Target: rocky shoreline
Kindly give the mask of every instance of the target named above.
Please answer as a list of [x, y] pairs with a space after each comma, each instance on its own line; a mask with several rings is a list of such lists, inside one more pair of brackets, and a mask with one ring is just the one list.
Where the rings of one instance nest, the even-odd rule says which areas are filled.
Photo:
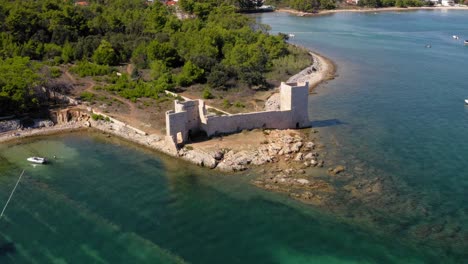
[[[260, 177], [251, 183], [266, 190], [289, 193], [295, 199], [305, 199], [318, 205], [316, 191], [327, 193], [333, 192], [333, 188], [329, 185], [306, 176], [309, 170], [320, 170], [326, 175], [325, 162], [323, 156], [320, 152], [323, 147], [312, 139], [316, 131], [312, 129], [292, 130], [263, 130], [245, 131], [239, 134], [243, 141], [247, 138], [254, 138], [259, 139], [250, 145], [236, 148], [236, 142], [231, 142], [230, 136], [218, 137], [208, 140], [208, 144], [223, 140], [225, 147], [208, 147], [201, 144], [190, 144], [178, 150], [172, 143], [166, 141], [165, 135], [147, 133], [100, 112], [94, 110], [83, 105], [79, 105], [64, 109], [55, 111], [51, 120], [35, 120], [34, 126], [28, 128], [22, 127], [19, 121], [0, 121], [0, 143], [28, 137], [48, 135], [84, 129], [94, 129], [152, 149], [197, 165], [226, 172], [235, 172], [242, 171], [252, 168], [260, 168], [263, 172]], [[322, 82], [333, 78], [335, 71], [333, 63], [320, 55], [310, 52], [314, 63], [288, 80], [292, 82], [307, 81], [313, 87]], [[267, 108], [273, 106], [277, 103], [273, 96], [268, 100], [272, 103]], [[98, 115], [103, 117], [94, 121], [92, 115]], [[314, 189], [314, 194], [305, 192]]]
[[[0, 121], [0, 143], [28, 137], [47, 135], [85, 129], [94, 129], [152, 149], [197, 165], [226, 172], [235, 172], [242, 171], [252, 168], [260, 168], [263, 172], [260, 177], [251, 183], [265, 190], [288, 193], [292, 197], [314, 203], [319, 204], [320, 197], [317, 193], [333, 193], [333, 189], [330, 185], [307, 176], [310, 170], [319, 170], [326, 175], [324, 156], [320, 153], [323, 147], [312, 139], [316, 131], [312, 129], [292, 130], [277, 130], [257, 129], [253, 131], [244, 131], [238, 135], [244, 142], [246, 138], [253, 138], [257, 140], [250, 145], [237, 148], [236, 142], [232, 142], [231, 136], [218, 137], [208, 140], [208, 146], [201, 144], [189, 144], [179, 150], [161, 134], [149, 134], [120, 121], [111, 116], [94, 110], [84, 105], [78, 105], [65, 109], [55, 111], [51, 120], [35, 120], [34, 126], [28, 128], [22, 127], [19, 121]], [[288, 80], [292, 82], [308, 81], [312, 88], [322, 82], [333, 78], [335, 71], [333, 63], [320, 55], [310, 52], [314, 63]], [[217, 145], [219, 141], [226, 143], [222, 148]], [[98, 119], [92, 119], [93, 115], [103, 117]], [[276, 104], [275, 100], [270, 100], [272, 106]], [[209, 145], [214, 143], [215, 147]]]
[[[266, 150], [264, 145], [254, 152], [250, 152], [246, 151], [238, 153], [231, 151], [224, 152], [221, 150], [211, 151], [207, 151], [200, 148], [193, 149], [183, 148], [179, 150], [166, 141], [164, 135], [160, 135], [154, 134], [148, 135], [144, 132], [100, 112], [96, 112], [88, 107], [81, 105], [75, 106], [78, 102], [74, 102], [74, 107], [53, 112], [53, 116], [52, 120], [34, 120], [34, 124], [28, 127], [23, 127], [19, 120], [0, 121], [0, 143], [25, 137], [53, 134], [91, 127], [96, 129], [154, 149], [175, 157], [179, 157], [183, 159], [198, 165], [210, 168], [217, 168], [224, 171], [236, 171], [245, 170], [248, 165], [260, 165], [274, 161], [275, 159], [269, 150]], [[289, 79], [290, 82], [304, 81], [308, 81], [311, 88], [322, 82], [331, 78], [335, 73], [335, 68], [332, 62], [318, 54], [310, 52], [310, 54], [313, 58], [313, 64]], [[98, 114], [106, 117], [110, 121], [100, 120], [92, 120], [91, 114]], [[276, 132], [279, 133], [289, 133], [287, 132]]]
[[[18, 129], [0, 134], [0, 143], [28, 137], [41, 136], [92, 128], [108, 134], [113, 135], [149, 148], [162, 152], [171, 156], [181, 158], [197, 165], [214, 169], [215, 168], [227, 172], [243, 171], [247, 169], [251, 166], [258, 166], [270, 163], [277, 163], [281, 161], [300, 161], [303, 167], [323, 167], [324, 161], [318, 159], [319, 154], [315, 151], [315, 143], [311, 141], [305, 141], [304, 136], [300, 132], [293, 130], [263, 130], [262, 134], [269, 139], [262, 142], [253, 149], [236, 151], [227, 149], [208, 150], [201, 148], [186, 147], [177, 149], [167, 142], [163, 136], [154, 134], [150, 135], [141, 133], [142, 132], [119, 121], [112, 118], [108, 120], [93, 120], [91, 117], [91, 112], [86, 113], [84, 109], [73, 108], [62, 112], [66, 112], [71, 119], [57, 124], [53, 126], [46, 126], [39, 128], [34, 128]], [[50, 120], [45, 120], [41, 122], [49, 124]]]
[[[15, 130], [2, 133], [0, 133], [0, 143], [4, 143], [6, 142], [18, 140], [22, 138], [51, 135], [63, 133], [80, 130], [86, 128], [85, 124], [78, 122], [71, 122], [64, 124], [56, 124], [52, 126], [36, 128], [29, 128], [23, 129], [19, 128]], [[53, 122], [49, 120], [45, 120], [45, 122]]]

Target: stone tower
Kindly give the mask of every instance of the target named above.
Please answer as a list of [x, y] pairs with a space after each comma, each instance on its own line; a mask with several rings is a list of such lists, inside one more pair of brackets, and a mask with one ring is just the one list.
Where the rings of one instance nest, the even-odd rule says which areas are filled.
[[308, 106], [309, 84], [308, 82], [302, 83], [286, 83], [282, 82], [280, 89], [280, 111], [291, 111], [290, 119], [290, 128], [301, 128], [310, 126], [310, 121], [308, 115]]

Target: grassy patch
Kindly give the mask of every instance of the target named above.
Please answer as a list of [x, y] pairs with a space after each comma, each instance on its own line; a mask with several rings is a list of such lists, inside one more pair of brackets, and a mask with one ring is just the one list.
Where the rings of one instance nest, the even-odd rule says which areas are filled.
[[95, 94], [94, 94], [90, 92], [85, 91], [80, 94], [80, 99], [83, 101], [91, 102], [94, 101], [95, 98]]

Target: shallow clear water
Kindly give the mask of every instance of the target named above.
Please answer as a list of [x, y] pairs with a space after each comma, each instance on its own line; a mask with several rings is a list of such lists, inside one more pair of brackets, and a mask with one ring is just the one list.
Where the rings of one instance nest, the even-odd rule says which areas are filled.
[[[263, 23], [271, 24], [274, 32], [295, 32], [294, 42], [314, 49], [333, 59], [338, 65], [338, 78], [317, 88], [317, 93], [310, 97], [310, 116], [327, 146], [329, 163], [344, 163], [352, 174], [354, 166], [365, 167], [365, 173], [353, 177], [371, 178], [376, 175], [392, 179], [395, 184], [384, 204], [379, 200], [345, 204], [343, 213], [325, 208], [318, 209], [293, 201], [284, 195], [265, 192], [248, 184], [255, 175], [227, 175], [197, 167], [117, 140], [105, 138], [97, 134], [75, 134], [28, 140], [20, 144], [0, 144], [0, 201], [6, 201], [22, 169], [27, 170], [0, 224], [0, 246], [7, 242], [13, 243], [14, 250], [0, 249], [0, 263], [344, 263], [462, 263], [466, 261], [468, 249], [467, 163], [465, 158], [468, 154], [468, 110], [462, 103], [468, 92], [465, 79], [468, 57], [468, 48], [450, 38], [455, 34], [468, 39], [468, 12], [442, 11], [368, 14], [339, 14], [316, 18], [295, 17], [284, 14], [264, 14], [259, 17]], [[31, 155], [58, 156], [51, 165], [33, 167], [24, 160]], [[412, 214], [413, 207], [401, 202], [407, 200], [424, 208], [424, 214]], [[368, 225], [355, 219], [376, 219]]]
[[[27, 170], [6, 212], [5, 218], [0, 220], [0, 243], [13, 242], [15, 252], [1, 252], [0, 263], [175, 263], [179, 262], [202, 263], [393, 263], [397, 262], [418, 263], [436, 261], [439, 253], [401, 241], [397, 237], [378, 235], [371, 229], [351, 225], [282, 196], [261, 191], [248, 184], [249, 175], [237, 176], [219, 174], [121, 142], [95, 135], [73, 134], [56, 137], [31, 140], [19, 145], [0, 145], [0, 199], [5, 202], [22, 168]], [[57, 157], [49, 166], [31, 166], [23, 158], [39, 153]]]

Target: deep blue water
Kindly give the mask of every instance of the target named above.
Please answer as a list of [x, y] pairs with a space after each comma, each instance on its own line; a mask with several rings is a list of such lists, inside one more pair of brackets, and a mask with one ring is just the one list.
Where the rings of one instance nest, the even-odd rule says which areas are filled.
[[[462, 103], [468, 92], [465, 79], [468, 55], [468, 48], [450, 38], [455, 34], [468, 39], [468, 12], [419, 12], [336, 15], [313, 18], [297, 17], [284, 14], [263, 14], [260, 21], [271, 25], [274, 32], [294, 32], [296, 36], [292, 41], [320, 52], [335, 61], [338, 66], [338, 78], [320, 86], [310, 98], [310, 116], [327, 146], [327, 160], [330, 165], [345, 163], [348, 173], [353, 174], [356, 165], [365, 169], [363, 174], [353, 175], [351, 179], [380, 177], [392, 180], [392, 188], [382, 194], [359, 203], [343, 200], [343, 212], [303, 205], [283, 195], [262, 191], [248, 183], [255, 175], [248, 173], [234, 176], [204, 169], [119, 141], [92, 134], [75, 134], [27, 140], [20, 144], [0, 144], [0, 201], [5, 201], [22, 169], [26, 169], [26, 174], [0, 223], [0, 246], [11, 241], [14, 250], [0, 250], [0, 263], [304, 263], [465, 263], [468, 251], [467, 158], [468, 154], [468, 110]], [[24, 157], [40, 155], [58, 157], [51, 166], [29, 166]]]

